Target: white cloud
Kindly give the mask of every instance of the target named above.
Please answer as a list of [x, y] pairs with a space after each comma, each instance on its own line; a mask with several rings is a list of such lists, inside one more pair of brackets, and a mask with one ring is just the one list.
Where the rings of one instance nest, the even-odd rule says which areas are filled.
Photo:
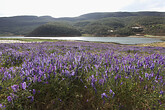
[[138, 0], [140, 1], [135, 1], [131, 4], [123, 8], [123, 10], [130, 11], [158, 11], [165, 12], [165, 4], [164, 0]]
[[26, 15], [35, 15], [39, 16], [46, 15], [50, 15], [56, 17], [63, 17], [78, 16], [82, 14], [93, 12], [106, 12], [125, 11], [129, 11], [136, 10], [134, 11], [144, 10], [142, 9], [147, 10], [151, 9], [160, 10], [164, 9], [165, 4], [160, 7], [160, 3], [161, 5], [164, 0], [138, 0], [140, 1], [134, 0], [0, 0], [0, 11], [1, 15], [6, 16]]

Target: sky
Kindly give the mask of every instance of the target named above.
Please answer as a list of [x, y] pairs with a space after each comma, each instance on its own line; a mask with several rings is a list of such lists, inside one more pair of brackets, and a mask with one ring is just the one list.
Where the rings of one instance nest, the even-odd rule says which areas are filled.
[[25, 15], [29, 15], [44, 16], [48, 15], [56, 18], [61, 17], [74, 17], [89, 13], [98, 12], [128, 12], [147, 11], [154, 11], [165, 12], [165, 0], [0, 0], [0, 17], [16, 16]]

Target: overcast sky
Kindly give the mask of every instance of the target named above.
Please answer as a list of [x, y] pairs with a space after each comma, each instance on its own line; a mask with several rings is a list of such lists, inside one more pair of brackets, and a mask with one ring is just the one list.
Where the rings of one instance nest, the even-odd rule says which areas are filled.
[[135, 11], [133, 12], [140, 11], [156, 11], [165, 12], [165, 0], [0, 0], [0, 17], [7, 16], [29, 15], [33, 15], [40, 16], [49, 15], [55, 17], [73, 17], [88, 13], [97, 12], [109, 12], [126, 11], [130, 11], [128, 12]]

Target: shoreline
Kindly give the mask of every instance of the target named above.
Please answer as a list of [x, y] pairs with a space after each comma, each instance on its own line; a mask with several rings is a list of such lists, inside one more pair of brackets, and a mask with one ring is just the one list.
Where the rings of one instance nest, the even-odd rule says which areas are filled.
[[143, 35], [139, 36], [133, 35], [132, 36], [128, 36], [128, 37], [135, 38], [155, 38], [165, 41], [165, 36], [159, 36], [147, 35], [141, 36]]
[[18, 40], [0, 40], [0, 43], [33, 43], [31, 42], [22, 41]]
[[[10, 39], [6, 40], [0, 40], [0, 44], [3, 43], [36, 43], [47, 42], [45, 41], [50, 42], [49, 40], [39, 41], [41, 40], [35, 41], [24, 41], [20, 39], [21, 40], [15, 39], [12, 40]], [[154, 42], [156, 43], [152, 43], [140, 44], [134, 44], [130, 46], [139, 46], [143, 47], [147, 46], [156, 47], [165, 47], [165, 42]], [[125, 44], [120, 44], [111, 42], [109, 43], [119, 45], [123, 45]], [[52, 41], [55, 42], [59, 40], [57, 40]], [[137, 37], [135, 36], [129, 36], [132, 37]], [[126, 44], [124, 45], [129, 45], [130, 44]], [[85, 41], [80, 41], [83, 42]], [[104, 42], [99, 42], [102, 43]], [[75, 42], [77, 42], [76, 40]]]

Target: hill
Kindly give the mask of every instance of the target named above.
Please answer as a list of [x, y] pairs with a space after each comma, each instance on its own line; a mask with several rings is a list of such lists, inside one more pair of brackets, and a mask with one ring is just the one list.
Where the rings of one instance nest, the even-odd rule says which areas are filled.
[[3, 35], [25, 35], [33, 30], [39, 26], [49, 22], [54, 21], [54, 18], [53, 18], [49, 16], [44, 16], [40, 17], [34, 16], [16, 16], [12, 17], [1, 17], [0, 20], [0, 34]]
[[1, 17], [0, 20], [0, 35], [26, 35], [38, 27], [44, 24], [55, 22], [62, 22], [69, 23], [73, 27], [79, 30], [82, 34], [86, 34], [96, 36], [118, 36], [139, 35], [147, 34], [156, 35], [165, 35], [165, 12], [105, 12], [101, 13], [91, 13], [82, 15], [77, 17], [73, 17], [55, 18], [48, 16], [43, 16], [39, 17], [35, 16], [25, 16], [5, 17]]
[[89, 20], [96, 20], [105, 18], [118, 17], [116, 18], [120, 17], [124, 17], [139, 16], [154, 16], [161, 17], [165, 17], [165, 12], [153, 12], [148, 11], [144, 12], [100, 12], [90, 13], [78, 16], [79, 17], [75, 17], [71, 18], [73, 17], [68, 17], [58, 18], [57, 20], [70, 21], [74, 21]]
[[39, 37], [48, 37], [63, 36], [81, 36], [81, 33], [76, 29], [69, 25], [67, 25], [60, 23], [50, 23], [40, 26], [27, 35], [29, 38], [29, 36], [32, 37], [32, 36]]
[[74, 25], [75, 26], [84, 34], [90, 34], [96, 36], [121, 36], [138, 35], [150, 34], [153, 35], [165, 35], [165, 17], [149, 16], [130, 16], [128, 17], [112, 17], [95, 20], [87, 20], [75, 22]]

